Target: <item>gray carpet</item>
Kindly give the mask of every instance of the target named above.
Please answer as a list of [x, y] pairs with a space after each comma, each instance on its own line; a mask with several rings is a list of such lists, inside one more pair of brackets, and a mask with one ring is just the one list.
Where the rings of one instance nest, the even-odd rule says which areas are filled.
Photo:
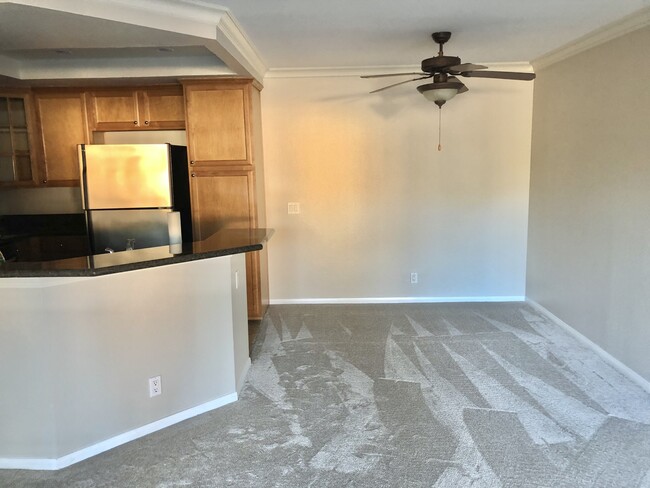
[[240, 401], [151, 435], [58, 472], [0, 471], [1, 486], [86, 487], [391, 487], [542, 487], [565, 488], [600, 487], [650, 487], [650, 396], [528, 305], [516, 304], [440, 304], [320, 306], [273, 306], [264, 320], [253, 349], [253, 365]]

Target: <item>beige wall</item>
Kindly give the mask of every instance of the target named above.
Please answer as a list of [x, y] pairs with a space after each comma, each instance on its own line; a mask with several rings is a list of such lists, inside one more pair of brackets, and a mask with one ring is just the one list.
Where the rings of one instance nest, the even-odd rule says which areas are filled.
[[[532, 83], [485, 80], [467, 80], [470, 91], [449, 102], [443, 109], [443, 152], [437, 152], [438, 108], [416, 92], [415, 83], [369, 96], [368, 91], [395, 81], [332, 77], [267, 78], [262, 92], [268, 226], [277, 230], [268, 247], [271, 301], [403, 297], [515, 297], [524, 295], [532, 101]], [[287, 202], [301, 202], [301, 215], [287, 215]], [[419, 272], [419, 284], [410, 285], [410, 272]]]
[[[0, 467], [25, 467], [42, 469], [55, 460], [66, 465], [103, 450], [138, 436], [132, 433], [152, 422], [207, 404], [235, 398], [237, 384], [244, 377], [248, 361], [244, 254], [202, 260], [87, 278], [3, 278], [0, 282], [0, 298], [3, 308], [0, 332]], [[162, 395], [149, 399], [148, 378], [160, 375], [162, 379]], [[235, 288], [235, 272], [240, 278], [239, 288]]]
[[650, 326], [650, 84], [650, 28], [644, 28], [540, 70], [535, 84], [529, 230], [527, 295], [644, 377], [650, 380]]
[[54, 188], [27, 188], [3, 189], [0, 193], [0, 215], [56, 214], [83, 213], [81, 195], [79, 187], [56, 187]]

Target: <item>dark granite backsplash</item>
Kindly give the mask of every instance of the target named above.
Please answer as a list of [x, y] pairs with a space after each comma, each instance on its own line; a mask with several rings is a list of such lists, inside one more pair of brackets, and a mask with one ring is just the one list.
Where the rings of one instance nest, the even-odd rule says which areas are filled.
[[6, 261], [44, 261], [74, 257], [88, 254], [89, 247], [84, 214], [51, 214], [47, 215], [6, 215], [0, 216], [0, 250]]
[[27, 237], [47, 235], [59, 235], [63, 236], [82, 235], [86, 235], [86, 224], [84, 214], [50, 214], [48, 215], [0, 215], [0, 239], [6, 239], [14, 237]]

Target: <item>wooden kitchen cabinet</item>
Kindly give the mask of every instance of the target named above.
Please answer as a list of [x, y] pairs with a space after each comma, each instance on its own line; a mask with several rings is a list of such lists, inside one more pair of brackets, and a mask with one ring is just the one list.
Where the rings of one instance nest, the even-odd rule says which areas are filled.
[[[193, 165], [190, 179], [191, 185], [194, 238], [200, 241], [223, 229], [250, 229], [256, 213], [255, 202], [255, 176], [252, 170], [243, 166], [237, 169], [225, 169], [203, 168]], [[260, 254], [266, 251], [259, 251], [246, 254], [246, 274], [248, 311], [249, 319], [262, 319], [269, 299], [263, 296], [264, 284], [261, 279], [267, 275], [260, 270]]]
[[78, 158], [77, 145], [90, 142], [86, 118], [86, 110], [84, 92], [77, 89], [40, 89], [34, 91], [34, 103], [36, 111], [37, 132], [40, 145], [39, 158], [39, 177], [42, 183], [51, 186], [78, 186], [80, 182], [80, 174]]
[[249, 86], [238, 81], [233, 83], [205, 83], [185, 84], [185, 93], [187, 116], [187, 135], [191, 151], [191, 160], [194, 164], [209, 165], [251, 164], [249, 125], [250, 103]]
[[[260, 104], [259, 91], [252, 81], [239, 79], [213, 80], [189, 80], [184, 82], [188, 146], [190, 165], [194, 239], [205, 239], [218, 230], [229, 228], [249, 228], [264, 227], [266, 223], [264, 201]], [[268, 276], [266, 266], [266, 249], [247, 254], [247, 280], [248, 314], [251, 320], [262, 318], [268, 305]]]
[[250, 170], [240, 169], [220, 170], [192, 168], [190, 182], [191, 186], [192, 206], [194, 217], [193, 227], [196, 241], [206, 239], [217, 231], [225, 228], [240, 229], [250, 228], [252, 219], [255, 213], [254, 190], [254, 173]]
[[185, 105], [182, 86], [167, 86], [140, 88], [136, 89], [128, 88], [91, 90], [87, 94], [88, 118], [91, 131], [103, 131], [185, 129]]
[[35, 157], [34, 130], [34, 114], [31, 93], [27, 90], [12, 90], [10, 91], [0, 92], [0, 187], [33, 186], [38, 179], [38, 170]]

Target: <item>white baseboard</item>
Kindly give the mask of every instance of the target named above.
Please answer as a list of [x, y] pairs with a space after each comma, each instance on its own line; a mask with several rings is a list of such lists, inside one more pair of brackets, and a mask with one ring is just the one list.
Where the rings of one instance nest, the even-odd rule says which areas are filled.
[[526, 302], [551, 320], [565, 330], [584, 345], [591, 349], [605, 361], [622, 374], [635, 383], [650, 394], [650, 382], [610, 354], [588, 338], [576, 330], [568, 324], [541, 305], [533, 300], [527, 298]]
[[237, 392], [227, 395], [148, 424], [82, 449], [57, 459], [35, 458], [0, 458], [0, 469], [52, 470], [61, 469], [131, 441], [188, 419], [231, 403], [238, 399]]
[[312, 298], [290, 299], [270, 299], [270, 305], [312, 304], [379, 304], [402, 303], [450, 303], [465, 302], [469, 303], [476, 302], [521, 302], [525, 301], [525, 296], [473, 296], [471, 297], [371, 297], [349, 298]]
[[250, 357], [248, 357], [245, 365], [241, 373], [239, 378], [237, 378], [236, 385], [236, 390], [238, 394], [240, 393], [242, 388], [244, 385], [247, 375], [252, 363]]

